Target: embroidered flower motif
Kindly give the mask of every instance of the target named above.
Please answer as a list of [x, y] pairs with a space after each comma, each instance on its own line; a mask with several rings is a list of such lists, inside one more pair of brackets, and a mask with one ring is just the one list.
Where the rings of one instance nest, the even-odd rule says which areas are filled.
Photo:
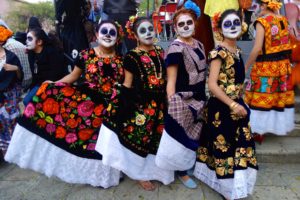
[[159, 79], [158, 79], [153, 75], [152, 75], [148, 77], [148, 80], [150, 84], [157, 85], [159, 84]]
[[146, 119], [146, 117], [144, 115], [140, 114], [139, 113], [136, 117], [135, 124], [136, 122], [136, 125], [140, 126], [144, 124]]
[[219, 117], [220, 113], [218, 111], [215, 115], [215, 120], [211, 123], [217, 128], [220, 126], [221, 122], [219, 119]]
[[78, 135], [80, 140], [85, 141], [91, 138], [92, 135], [94, 131], [91, 129], [83, 129], [79, 131]]
[[28, 118], [30, 118], [34, 116], [35, 112], [35, 108], [33, 104], [31, 103], [29, 103], [26, 107], [24, 111], [24, 115]]
[[53, 124], [47, 124], [46, 129], [47, 132], [50, 133], [54, 133], [56, 129], [56, 126]]
[[88, 101], [85, 101], [78, 105], [77, 112], [78, 110], [78, 115], [83, 117], [87, 117], [91, 116], [92, 112], [93, 114], [94, 107], [94, 103], [90, 100], [86, 100]]
[[77, 125], [78, 125], [76, 120], [71, 118], [67, 120], [66, 125], [73, 129], [77, 127]]
[[43, 128], [45, 128], [47, 124], [45, 120], [43, 119], [38, 119], [36, 123], [38, 127]]
[[43, 112], [51, 115], [52, 114], [58, 114], [59, 112], [59, 104], [52, 98], [48, 98], [44, 101], [43, 106]]
[[103, 121], [99, 118], [95, 118], [92, 122], [92, 126], [95, 128], [99, 128], [101, 126], [102, 122]]
[[78, 139], [76, 134], [74, 133], [68, 133], [65, 138], [66, 142], [70, 144], [76, 142]]
[[151, 62], [151, 59], [147, 56], [144, 55], [140, 57], [142, 62], [147, 64]]
[[55, 132], [55, 137], [60, 139], [65, 138], [65, 137], [67, 133], [64, 127], [60, 126], [58, 126]]
[[59, 91], [62, 92], [64, 96], [69, 97], [73, 95], [75, 91], [75, 89], [69, 86], [65, 87], [64, 87]]
[[94, 143], [89, 143], [87, 147], [87, 150], [94, 151], [96, 146], [96, 144]]
[[49, 83], [43, 83], [39, 88], [37, 92], [36, 93], [37, 96], [39, 96], [46, 91], [47, 87], [48, 87]]
[[88, 72], [92, 73], [92, 74], [97, 72], [97, 66], [94, 64], [89, 64], [87, 68]]
[[278, 34], [279, 30], [279, 29], [277, 25], [273, 25], [271, 28], [271, 35], [273, 35], [273, 36], [277, 34]]
[[162, 134], [163, 132], [164, 126], [165, 125], [161, 124], [157, 126], [157, 130], [156, 128], [157, 133]]

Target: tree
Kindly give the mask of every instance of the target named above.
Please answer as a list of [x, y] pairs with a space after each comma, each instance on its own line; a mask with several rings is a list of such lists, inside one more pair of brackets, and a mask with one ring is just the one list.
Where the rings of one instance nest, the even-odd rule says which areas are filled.
[[35, 16], [38, 17], [45, 31], [48, 31], [54, 28], [55, 12], [53, 3], [49, 2], [41, 2], [43, 3], [31, 4], [26, 3], [19, 5], [16, 9], [9, 12], [6, 18], [6, 20], [10, 27], [13, 31], [24, 31], [26, 30], [28, 25], [28, 21], [31, 16]]

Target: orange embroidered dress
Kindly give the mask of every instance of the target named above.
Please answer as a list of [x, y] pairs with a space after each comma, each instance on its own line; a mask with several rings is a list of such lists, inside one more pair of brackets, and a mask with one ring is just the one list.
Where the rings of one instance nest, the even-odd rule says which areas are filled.
[[251, 71], [250, 77], [251, 79], [246, 88], [245, 102], [248, 104], [251, 110], [251, 114], [250, 121], [253, 132], [261, 134], [268, 133], [273, 133], [279, 135], [285, 135], [294, 128], [294, 93], [291, 80], [291, 71], [292, 71], [289, 58], [291, 53], [291, 43], [289, 38], [288, 25], [287, 19], [285, 17], [272, 15], [267, 15], [257, 19], [256, 23], [261, 23], [265, 31], [263, 49], [256, 61]]

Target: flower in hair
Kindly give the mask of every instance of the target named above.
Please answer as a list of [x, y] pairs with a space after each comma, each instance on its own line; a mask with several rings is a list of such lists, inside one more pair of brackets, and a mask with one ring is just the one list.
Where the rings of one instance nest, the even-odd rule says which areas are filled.
[[118, 34], [118, 42], [120, 42], [125, 36], [125, 34], [121, 25], [116, 21], [115, 22], [116, 26], [117, 24]]
[[2, 26], [0, 26], [0, 42], [6, 42], [8, 38], [10, 38], [13, 34], [13, 32], [6, 28]]
[[189, 0], [185, 2], [184, 7], [185, 9], [190, 10], [192, 10], [196, 15], [198, 19], [201, 15], [201, 11], [199, 7], [198, 8], [197, 4], [190, 0]]
[[268, 8], [270, 8], [272, 10], [279, 10], [281, 8], [282, 4], [282, 3], [277, 0], [262, 0], [262, 2], [266, 3]]
[[128, 21], [127, 22], [125, 26], [126, 30], [126, 31], [128, 34], [128, 38], [131, 39], [135, 39], [134, 35], [133, 26], [138, 17], [137, 18], [137, 14], [136, 16], [130, 16]]
[[219, 30], [218, 29], [218, 25], [221, 15], [220, 11], [219, 13], [218, 11], [212, 18], [212, 28], [214, 32], [218, 32]]

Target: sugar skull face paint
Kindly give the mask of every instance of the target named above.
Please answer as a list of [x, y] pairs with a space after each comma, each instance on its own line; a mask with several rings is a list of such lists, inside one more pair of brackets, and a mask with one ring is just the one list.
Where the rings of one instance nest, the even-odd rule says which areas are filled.
[[36, 48], [37, 42], [37, 38], [31, 33], [33, 32], [29, 32], [27, 35], [26, 44], [27, 49], [30, 50], [34, 50]]
[[180, 17], [179, 15], [178, 21], [176, 25], [177, 34], [181, 37], [183, 38], [187, 38], [192, 36], [194, 32], [195, 28], [195, 24], [193, 18], [189, 15], [181, 15]]
[[112, 47], [116, 44], [117, 38], [117, 32], [116, 27], [112, 24], [108, 23], [104, 23], [99, 29], [98, 34], [98, 40], [99, 44], [105, 47], [110, 48], [108, 47]]
[[231, 13], [232, 14], [227, 15], [224, 19], [222, 23], [222, 32], [225, 38], [235, 39], [239, 37], [242, 31], [241, 21], [239, 17], [235, 14]]
[[153, 24], [148, 21], [144, 21], [138, 26], [137, 30], [137, 34], [139, 41], [143, 44], [147, 45], [151, 45], [153, 44], [153, 40], [155, 35]]

